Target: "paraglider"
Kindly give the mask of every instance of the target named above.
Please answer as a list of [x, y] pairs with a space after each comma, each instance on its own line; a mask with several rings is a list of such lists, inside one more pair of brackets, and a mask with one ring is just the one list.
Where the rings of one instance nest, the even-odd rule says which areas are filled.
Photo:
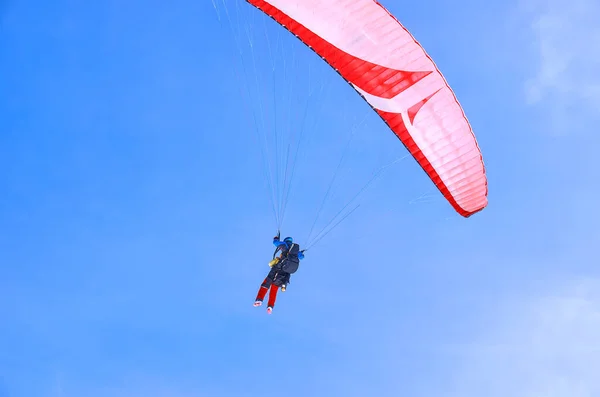
[[298, 269], [300, 260], [304, 259], [304, 250], [300, 250], [300, 246], [294, 242], [292, 237], [286, 237], [282, 242], [280, 239], [280, 232], [273, 239], [273, 243], [276, 247], [272, 261], [268, 263], [271, 269], [259, 288], [254, 304], [255, 307], [261, 306], [268, 291], [269, 293], [267, 312], [271, 314], [275, 305], [278, 289], [285, 291], [290, 281], [291, 274], [295, 273]]
[[[455, 211], [463, 217], [469, 217], [487, 207], [488, 184], [482, 155], [470, 124], [453, 91], [433, 61], [411, 34], [393, 15], [376, 0], [245, 0], [251, 5], [261, 11], [300, 40], [337, 72], [342, 79], [352, 86], [357, 94], [363, 98], [405, 147]], [[278, 247], [282, 247], [282, 255], [278, 258], [274, 257], [270, 264], [271, 270], [260, 288], [254, 306], [260, 306], [270, 287], [268, 313], [272, 312], [279, 286], [285, 291], [291, 272], [283, 269], [283, 265], [297, 265], [304, 256], [292, 239], [280, 241], [278, 234], [273, 242]], [[287, 195], [283, 193], [284, 205], [274, 206], [279, 228], [281, 220], [276, 208], [284, 208]], [[309, 249], [314, 244], [307, 241]], [[281, 174], [287, 178], [287, 171]]]

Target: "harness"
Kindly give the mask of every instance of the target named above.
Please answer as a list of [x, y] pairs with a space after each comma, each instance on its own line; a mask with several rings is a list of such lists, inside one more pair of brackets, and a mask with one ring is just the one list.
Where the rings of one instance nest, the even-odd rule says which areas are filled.
[[[283, 246], [284, 245], [279, 245], [279, 246], [275, 248], [275, 250], [273, 254], [273, 258], [271, 259], [275, 259], [276, 256], [279, 251], [283, 252], [280, 258], [282, 260], [287, 258], [289, 254], [289, 251], [296, 245], [298, 244], [294, 243], [291, 243], [291, 245], [287, 251], [286, 252], [284, 257]], [[286, 246], [287, 248], [287, 243]]]
[[[276, 247], [273, 254], [273, 259], [269, 264], [275, 271], [272, 277], [273, 281], [278, 277], [279, 273], [283, 271], [281, 264], [289, 257], [289, 252], [296, 246], [300, 247], [295, 243], [291, 243], [291, 247], [287, 248], [287, 244], [285, 244], [285, 251], [283, 244]], [[282, 286], [282, 291], [285, 291], [285, 283]], [[279, 251], [281, 253], [280, 257], [276, 257]], [[289, 279], [287, 279], [287, 283], [290, 283]]]

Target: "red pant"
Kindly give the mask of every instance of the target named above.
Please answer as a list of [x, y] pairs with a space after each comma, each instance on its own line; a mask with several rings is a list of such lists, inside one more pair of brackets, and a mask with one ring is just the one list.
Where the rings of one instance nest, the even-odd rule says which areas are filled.
[[[278, 286], [272, 283], [271, 282], [270, 289], [270, 290], [268, 302], [268, 306], [270, 307], [274, 307], [278, 290], [279, 288]], [[260, 287], [257, 295], [256, 300], [263, 301], [266, 295], [269, 290], [269, 288], [261, 285], [261, 287]], [[265, 282], [262, 283], [265, 284]]]

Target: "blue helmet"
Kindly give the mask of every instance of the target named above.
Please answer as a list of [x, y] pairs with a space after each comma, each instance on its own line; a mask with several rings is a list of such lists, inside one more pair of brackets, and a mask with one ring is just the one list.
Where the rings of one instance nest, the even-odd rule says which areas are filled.
[[284, 242], [289, 244], [293, 243], [293, 241], [292, 237], [286, 237], [284, 240]]

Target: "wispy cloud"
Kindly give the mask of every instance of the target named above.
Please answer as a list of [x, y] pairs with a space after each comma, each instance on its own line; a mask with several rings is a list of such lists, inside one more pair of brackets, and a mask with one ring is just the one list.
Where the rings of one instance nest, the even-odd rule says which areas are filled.
[[600, 111], [600, 22], [600, 2], [593, 0], [523, 0], [528, 13], [532, 16], [531, 30], [535, 38], [533, 49], [536, 59], [535, 75], [530, 78], [526, 85], [526, 94], [530, 104], [543, 104], [549, 106], [553, 113], [553, 121], [558, 129], [564, 131], [582, 126], [581, 115], [596, 116]]
[[588, 397], [600, 395], [600, 299], [600, 280], [587, 279], [551, 293], [520, 301], [515, 300], [506, 306], [501, 315], [494, 314], [489, 324], [489, 331], [468, 354], [467, 365], [463, 368], [456, 387], [456, 393], [461, 396], [566, 397]]

